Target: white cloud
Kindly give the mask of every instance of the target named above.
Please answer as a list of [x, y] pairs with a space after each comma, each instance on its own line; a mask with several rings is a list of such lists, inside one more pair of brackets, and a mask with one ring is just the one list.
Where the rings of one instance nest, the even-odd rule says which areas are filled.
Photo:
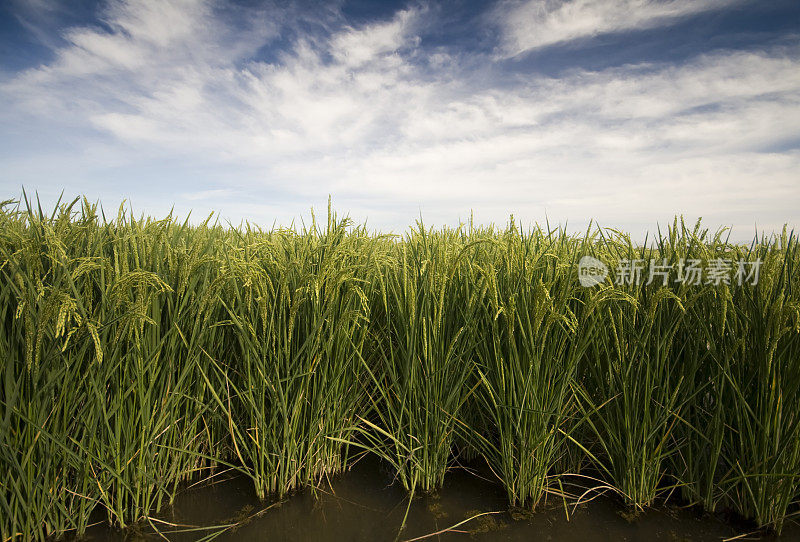
[[738, 0], [509, 0], [500, 4], [495, 11], [495, 17], [502, 27], [503, 35], [502, 53], [510, 57], [532, 49], [602, 34], [630, 30], [648, 29], [682, 17], [721, 8]]
[[412, 42], [417, 41], [411, 32], [411, 27], [419, 14], [417, 10], [402, 10], [391, 21], [387, 22], [372, 24], [359, 29], [349, 28], [336, 34], [330, 42], [330, 52], [335, 59], [342, 64], [352, 68], [359, 67], [388, 53], [393, 53]]
[[211, 190], [204, 190], [195, 192], [191, 192], [184, 194], [184, 197], [190, 201], [207, 200], [213, 201], [218, 200], [236, 195], [235, 191], [228, 189], [213, 189]]
[[[274, 217], [285, 219], [332, 194], [338, 204], [378, 226], [405, 226], [422, 210], [429, 219], [449, 222], [475, 208], [479, 219], [502, 222], [509, 212], [542, 220], [546, 211], [553, 221], [597, 218], [608, 223], [636, 225], [680, 213], [708, 216], [720, 222], [775, 228], [785, 221], [800, 222], [800, 191], [794, 178], [800, 169], [800, 152], [781, 149], [800, 132], [800, 68], [797, 51], [721, 52], [699, 57], [683, 65], [647, 64], [571, 73], [558, 77], [530, 76], [502, 86], [464, 76], [459, 58], [438, 50], [435, 73], [420, 63], [419, 22], [430, 14], [416, 8], [399, 12], [390, 20], [356, 28], [347, 25], [324, 36], [299, 36], [291, 47], [268, 61], [242, 61], [277, 34], [276, 24], [253, 28], [240, 39], [206, 2], [114, 2], [105, 13], [109, 29], [73, 29], [51, 64], [24, 72], [0, 87], [8, 118], [29, 117], [97, 130], [112, 137], [87, 139], [80, 156], [62, 160], [74, 170], [73, 177], [97, 175], [112, 163], [115, 170], [168, 159], [184, 163], [186, 178], [173, 195], [186, 206], [218, 205], [225, 215], [270, 223]], [[44, 171], [31, 161], [7, 161], [15, 180]], [[679, 9], [674, 2], [661, 2], [659, 8], [647, 7], [650, 21]], [[255, 195], [266, 191], [298, 204], [262, 203]], [[263, 18], [281, 21], [280, 12]]]

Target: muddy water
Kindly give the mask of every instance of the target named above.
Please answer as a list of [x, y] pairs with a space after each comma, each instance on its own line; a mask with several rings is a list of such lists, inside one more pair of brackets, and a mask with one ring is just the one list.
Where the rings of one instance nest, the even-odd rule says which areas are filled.
[[[214, 485], [188, 489], [180, 495], [174, 508], [159, 517], [164, 521], [176, 524], [202, 526], [237, 523], [237, 527], [221, 532], [212, 530], [168, 534], [170, 540], [197, 540], [214, 532], [218, 541], [295, 541], [342, 542], [395, 540], [408, 505], [407, 496], [375, 459], [365, 457], [348, 472], [314, 494], [311, 490], [298, 493], [279, 503], [259, 503], [247, 479], [240, 476], [222, 478]], [[718, 541], [748, 532], [748, 525], [728, 523], [719, 518], [672, 507], [651, 510], [631, 518], [614, 498], [604, 497], [568, 510], [569, 519], [560, 500], [550, 503], [532, 515], [509, 510], [501, 487], [460, 470], [455, 470], [448, 474], [443, 488], [435, 494], [420, 496], [412, 501], [405, 526], [398, 540], [408, 540], [445, 530], [469, 517], [485, 512], [498, 512], [474, 518], [453, 530], [423, 540], [530, 541], [602, 542], [609, 541]], [[90, 531], [88, 539], [100, 541], [159, 539], [148, 527], [137, 533], [122, 533], [98, 526]], [[751, 536], [748, 540], [800, 540], [800, 525], [790, 524], [780, 538]]]

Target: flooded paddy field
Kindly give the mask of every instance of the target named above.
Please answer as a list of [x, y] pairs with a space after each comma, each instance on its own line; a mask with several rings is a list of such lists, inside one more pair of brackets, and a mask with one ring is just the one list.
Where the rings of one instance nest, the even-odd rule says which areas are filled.
[[[136, 538], [136, 531], [172, 530], [178, 539], [375, 540], [451, 538], [589, 540], [720, 540], [763, 528], [794, 538], [800, 492], [800, 241], [789, 231], [742, 246], [678, 220], [650, 244], [639, 246], [626, 234], [596, 231], [578, 235], [564, 230], [483, 227], [430, 229], [419, 223], [403, 237], [385, 237], [329, 212], [328, 219], [295, 230], [223, 227], [135, 217], [124, 213], [110, 221], [91, 203], [46, 214], [26, 204], [0, 210], [0, 365], [0, 540], [28, 542], [91, 534], [94, 539]], [[576, 479], [608, 489], [608, 494], [581, 508], [564, 507], [553, 490], [581, 495]], [[693, 505], [712, 514], [724, 510], [753, 523], [740, 525], [664, 507], [664, 503]], [[661, 280], [637, 281], [626, 272], [632, 264], [665, 268]], [[690, 261], [719, 280], [686, 283], [682, 265]], [[485, 465], [484, 479], [453, 468], [466, 454]], [[242, 476], [185, 487], [220, 467]], [[726, 260], [760, 273], [751, 277], [718, 274]], [[370, 453], [354, 466], [355, 451]], [[623, 511], [645, 510], [635, 518]]]
[[[672, 505], [657, 506], [639, 514], [631, 513], [615, 496], [603, 495], [584, 504], [565, 506], [560, 498], [552, 498], [533, 513], [509, 508], [502, 486], [481, 477], [485, 474], [458, 469], [449, 472], [441, 489], [430, 494], [415, 496], [409, 508], [407, 493], [399, 484], [393, 483], [389, 470], [373, 457], [365, 457], [348, 472], [313, 492], [307, 488], [280, 501], [259, 502], [247, 477], [236, 475], [221, 476], [216, 483], [190, 488], [180, 494], [173, 508], [159, 517], [162, 521], [182, 525], [182, 529], [214, 525], [236, 525], [231, 527], [198, 531], [174, 532], [177, 528], [154, 522], [170, 540], [193, 541], [208, 537], [220, 541], [277, 541], [281, 542], [326, 541], [436, 540], [608, 542], [615, 541], [720, 541], [744, 535], [740, 540], [800, 540], [800, 524], [789, 521], [780, 537], [773, 534], [755, 533], [752, 524], [721, 515], [713, 515]], [[101, 542], [136, 540], [160, 540], [160, 536], [148, 527], [125, 531], [100, 526], [89, 529], [86, 539]], [[452, 526], [479, 514], [484, 514], [457, 526]], [[405, 529], [399, 530], [408, 509]]]

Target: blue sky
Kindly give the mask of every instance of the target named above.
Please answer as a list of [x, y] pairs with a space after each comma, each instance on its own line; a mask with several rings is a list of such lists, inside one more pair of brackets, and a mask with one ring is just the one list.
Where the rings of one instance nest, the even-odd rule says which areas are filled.
[[183, 217], [192, 209], [198, 219], [213, 210], [234, 223], [244, 219], [265, 225], [290, 223], [313, 207], [323, 210], [330, 194], [337, 209], [382, 231], [401, 231], [421, 215], [427, 223], [455, 225], [473, 212], [477, 222], [503, 224], [511, 212], [524, 223], [551, 221], [582, 229], [589, 219], [638, 234], [681, 214], [692, 220], [702, 215], [708, 226], [731, 225], [737, 238], [800, 223], [800, 4], [795, 0], [756, 1], [728, 0], [544, 0], [484, 2], [288, 2], [173, 0], [62, 2], [51, 0], [4, 0], [0, 12], [0, 200], [36, 190], [44, 201], [82, 194], [113, 209], [126, 199], [136, 211], [159, 216], [173, 208]]

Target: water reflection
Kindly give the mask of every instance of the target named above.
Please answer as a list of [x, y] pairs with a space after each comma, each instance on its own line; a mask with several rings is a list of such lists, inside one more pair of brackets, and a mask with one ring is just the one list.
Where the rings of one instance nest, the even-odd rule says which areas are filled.
[[[569, 521], [562, 502], [555, 499], [533, 514], [508, 509], [506, 498], [501, 487], [460, 470], [449, 472], [443, 488], [435, 494], [418, 496], [409, 507], [405, 492], [373, 457], [365, 457], [348, 472], [315, 492], [306, 489], [281, 502], [260, 503], [246, 478], [239, 476], [222, 476], [216, 484], [188, 489], [182, 493], [173, 509], [160, 516], [162, 522], [185, 525], [238, 524], [224, 531], [198, 531], [169, 534], [169, 540], [194, 541], [215, 533], [217, 541], [324, 542], [395, 540], [404, 515], [409, 514], [399, 540], [408, 540], [442, 531], [470, 517], [489, 512], [469, 521], [450, 531], [427, 537], [422, 540], [532, 541], [600, 542], [635, 541], [718, 541], [747, 532], [748, 525], [726, 523], [722, 519], [672, 507], [661, 507], [632, 518], [612, 497], [601, 497], [587, 504], [568, 508]], [[95, 527], [89, 533], [89, 540], [110, 541], [140, 539], [159, 540], [154, 532], [123, 533], [104, 527]], [[800, 540], [800, 525], [788, 524], [779, 540]], [[168, 531], [166, 523], [153, 523]], [[778, 540], [774, 537], [761, 537], [762, 540]]]

